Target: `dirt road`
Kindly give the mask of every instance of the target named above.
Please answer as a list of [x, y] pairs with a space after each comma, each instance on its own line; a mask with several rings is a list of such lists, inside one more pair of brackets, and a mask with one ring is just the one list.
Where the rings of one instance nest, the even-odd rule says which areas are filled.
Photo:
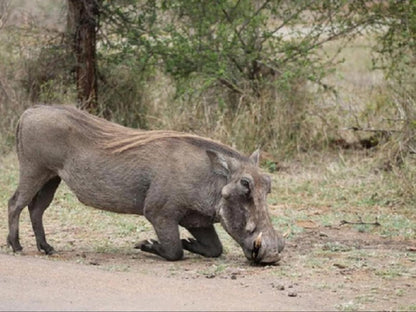
[[[7, 310], [263, 310], [305, 310], [330, 308], [329, 302], [320, 302], [316, 297], [313, 303], [310, 296], [289, 297], [285, 291], [280, 291], [270, 286], [271, 280], [270, 276], [241, 278], [237, 276], [228, 278], [206, 278], [190, 279], [136, 272], [114, 272], [106, 271], [96, 266], [69, 263], [25, 256], [19, 256], [0, 254], [0, 310]], [[160, 260], [161, 266], [166, 266], [166, 262]], [[181, 264], [186, 266], [186, 260]]]
[[241, 254], [231, 252], [217, 259], [204, 258], [187, 252], [183, 261], [172, 262], [132, 249], [121, 249], [107, 252], [64, 250], [53, 256], [44, 256], [37, 252], [33, 245], [28, 247], [24, 254], [14, 255], [4, 245], [0, 246], [0, 310], [240, 310], [308, 310], [409, 310], [415, 307], [415, 253], [408, 248], [414, 245], [415, 241], [383, 240], [371, 234], [357, 233], [353, 230], [325, 229], [325, 235], [320, 231], [310, 230], [289, 242], [280, 265], [262, 267], [250, 266]]

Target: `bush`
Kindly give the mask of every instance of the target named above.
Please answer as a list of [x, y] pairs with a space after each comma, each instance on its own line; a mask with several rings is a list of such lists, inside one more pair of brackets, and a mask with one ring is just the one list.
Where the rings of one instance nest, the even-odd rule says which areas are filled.
[[326, 53], [318, 53], [318, 49], [326, 42], [352, 36], [364, 21], [354, 15], [355, 6], [344, 1], [315, 3], [308, 1], [239, 1], [219, 0], [213, 5], [210, 1], [196, 0], [156, 1], [130, 2], [126, 5], [114, 2], [106, 3], [102, 10], [105, 38], [102, 47], [102, 58], [111, 57], [113, 62], [122, 67], [132, 63], [140, 69], [138, 76], [165, 74], [175, 97], [158, 110], [151, 102], [146, 102], [149, 128], [161, 127], [195, 132], [222, 140], [244, 150], [250, 150], [259, 146], [271, 150], [291, 153], [310, 148], [322, 143], [323, 136], [311, 126], [318, 118], [310, 115], [314, 91], [325, 89], [322, 80], [335, 63], [333, 56]]

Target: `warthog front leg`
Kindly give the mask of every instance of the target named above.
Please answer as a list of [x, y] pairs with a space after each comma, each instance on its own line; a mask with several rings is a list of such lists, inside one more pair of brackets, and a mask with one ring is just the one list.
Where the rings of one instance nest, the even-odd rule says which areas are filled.
[[177, 223], [170, 222], [169, 224], [165, 223], [161, 224], [152, 222], [158, 237], [159, 241], [151, 240], [146, 240], [139, 243], [134, 247], [140, 249], [143, 251], [153, 253], [158, 255], [170, 261], [174, 261], [182, 259], [183, 255], [183, 250], [181, 242], [179, 236], [179, 231]]
[[222, 253], [222, 245], [215, 230], [214, 225], [209, 227], [199, 228], [187, 228], [190, 233], [196, 238], [194, 239], [182, 239], [183, 248], [191, 252], [196, 253], [202, 255], [206, 257], [219, 257]]

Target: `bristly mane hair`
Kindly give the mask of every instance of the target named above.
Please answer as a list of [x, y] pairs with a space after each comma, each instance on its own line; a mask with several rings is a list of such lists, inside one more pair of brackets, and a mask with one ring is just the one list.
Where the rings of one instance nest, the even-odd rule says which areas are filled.
[[151, 131], [139, 130], [126, 127], [120, 125], [95, 116], [71, 106], [59, 105], [60, 106], [50, 106], [67, 112], [66, 116], [80, 128], [83, 134], [91, 138], [102, 148], [114, 154], [120, 154], [137, 149], [144, 145], [154, 141], [171, 140], [176, 140], [183, 141], [207, 150], [213, 150], [221, 153], [227, 156], [246, 161], [249, 159], [233, 149], [223, 144], [210, 139], [201, 137], [196, 135], [179, 132], [166, 130], [155, 130]]

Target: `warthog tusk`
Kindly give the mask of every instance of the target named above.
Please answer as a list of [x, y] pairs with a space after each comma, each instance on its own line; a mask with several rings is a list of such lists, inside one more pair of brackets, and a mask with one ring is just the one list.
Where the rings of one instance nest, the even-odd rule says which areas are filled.
[[255, 240], [254, 243], [254, 248], [256, 249], [260, 249], [262, 241], [262, 233], [261, 231]]
[[255, 259], [257, 258], [259, 251], [261, 247], [262, 241], [262, 233], [261, 231], [255, 240], [254, 239], [253, 245], [252, 258]]

